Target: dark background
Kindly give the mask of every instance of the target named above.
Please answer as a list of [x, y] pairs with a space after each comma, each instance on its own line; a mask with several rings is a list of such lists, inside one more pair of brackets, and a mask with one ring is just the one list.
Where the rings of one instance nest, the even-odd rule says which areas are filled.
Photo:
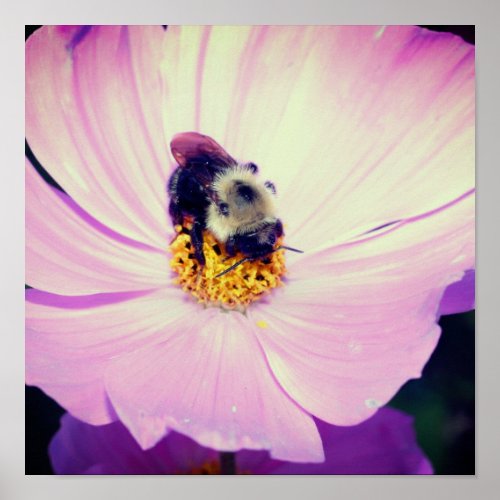
[[[407, 382], [389, 404], [413, 415], [419, 443], [433, 464], [436, 474], [475, 474], [475, 315], [473, 311], [463, 314], [441, 317], [442, 336], [436, 349], [424, 370], [422, 378]], [[26, 387], [25, 422], [26, 452], [25, 472], [32, 475], [53, 473], [47, 454], [48, 443], [59, 427], [59, 420], [64, 411], [59, 405], [35, 387]], [[436, 31], [456, 33], [469, 43], [475, 44], [475, 26], [441, 26], [423, 25], [423, 27]], [[35, 159], [27, 145], [26, 153], [49, 183], [56, 185]], [[40, 26], [26, 26], [26, 38]]]

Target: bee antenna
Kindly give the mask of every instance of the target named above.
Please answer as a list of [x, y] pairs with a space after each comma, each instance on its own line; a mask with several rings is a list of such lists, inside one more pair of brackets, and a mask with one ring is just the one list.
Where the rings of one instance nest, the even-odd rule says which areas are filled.
[[279, 250], [284, 249], [292, 251], [298, 253], [304, 253], [304, 251], [290, 247], [286, 246], [280, 246], [274, 250], [272, 251], [275, 252]]
[[[248, 261], [253, 259], [246, 257], [245, 257], [215, 276], [215, 278], [218, 278], [228, 273], [240, 265]], [[304, 253], [304, 251], [290, 247], [286, 246], [279, 246], [278, 248], [274, 249], [271, 253], [284, 249], [299, 253]]]
[[246, 257], [245, 257], [220, 273], [215, 276], [215, 278], [218, 278], [226, 274], [245, 262], [251, 260], [250, 258]]

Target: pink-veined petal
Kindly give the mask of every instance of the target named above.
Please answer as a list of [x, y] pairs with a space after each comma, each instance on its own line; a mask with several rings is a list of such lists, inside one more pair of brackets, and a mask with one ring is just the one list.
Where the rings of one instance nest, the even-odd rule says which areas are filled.
[[439, 311], [439, 315], [445, 315], [461, 313], [474, 309], [475, 305], [475, 270], [471, 269], [466, 271], [463, 277], [460, 281], [451, 284], [446, 290], [441, 300]]
[[290, 267], [290, 280], [281, 293], [277, 293], [269, 304], [257, 303], [248, 313], [260, 342], [276, 377], [291, 397], [312, 414], [328, 422], [343, 425], [352, 425], [368, 417], [389, 400], [405, 381], [420, 376], [421, 370], [435, 347], [440, 331], [436, 323], [439, 302], [445, 289], [450, 283], [460, 280], [464, 271], [474, 265], [474, 195], [470, 194], [444, 209], [406, 223], [383, 234], [368, 236], [364, 241], [325, 248], [297, 259]]
[[164, 90], [159, 73], [163, 33], [161, 26], [143, 26], [120, 27], [112, 26], [76, 27], [48, 26], [38, 30], [28, 39], [26, 47], [26, 130], [28, 142], [40, 162], [75, 201], [96, 219], [125, 236], [161, 248], [166, 244], [165, 227], [168, 222], [165, 185], [168, 167], [168, 143], [164, 140], [161, 111]]
[[165, 286], [171, 280], [167, 253], [142, 245], [122, 237], [101, 224], [82, 210], [65, 194], [47, 184], [26, 160], [26, 281], [30, 286], [54, 293], [72, 295], [92, 294], [106, 292], [142, 290]]
[[384, 28], [373, 26], [262, 26], [258, 27], [169, 27], [165, 40], [164, 76], [168, 84], [170, 99], [165, 110], [167, 137], [183, 130], [195, 130], [211, 136], [236, 158], [258, 163], [263, 173], [276, 183], [282, 214], [289, 237], [308, 250], [333, 237], [341, 240], [386, 223], [417, 215], [444, 205], [468, 191], [474, 184], [474, 47], [451, 35], [434, 33], [412, 26], [391, 26]]
[[172, 325], [192, 313], [192, 304], [176, 289], [164, 289], [151, 292], [134, 292], [75, 297], [66, 297], [33, 290], [26, 291], [26, 383], [39, 387], [78, 418], [93, 424], [104, 424], [117, 419], [110, 405], [103, 383], [103, 373], [112, 360], [121, 355], [164, 338], [168, 338]]
[[106, 387], [113, 405], [119, 416], [143, 448], [151, 447], [163, 437], [166, 429], [171, 428], [189, 436], [202, 445], [220, 450], [235, 451], [242, 448], [255, 449], [269, 449], [273, 457], [286, 460], [319, 462], [323, 460], [322, 445], [313, 420], [286, 395], [275, 381], [257, 341], [249, 330], [248, 322], [243, 315], [225, 312], [212, 308], [199, 313], [195, 318], [186, 317], [185, 322], [175, 336], [160, 344], [144, 348], [115, 360], [106, 373]]

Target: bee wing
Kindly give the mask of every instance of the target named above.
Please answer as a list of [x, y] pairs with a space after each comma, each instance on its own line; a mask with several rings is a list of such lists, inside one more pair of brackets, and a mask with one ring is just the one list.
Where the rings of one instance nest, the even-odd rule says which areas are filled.
[[170, 144], [172, 154], [180, 166], [185, 166], [191, 160], [206, 159], [221, 165], [233, 165], [237, 163], [216, 141], [209, 137], [195, 132], [183, 132], [175, 135]]

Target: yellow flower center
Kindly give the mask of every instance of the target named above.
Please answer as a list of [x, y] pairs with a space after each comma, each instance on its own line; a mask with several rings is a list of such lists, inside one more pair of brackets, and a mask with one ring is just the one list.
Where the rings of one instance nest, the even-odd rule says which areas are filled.
[[192, 468], [187, 474], [192, 475], [220, 475], [221, 471], [220, 464], [218, 460], [209, 460], [204, 463], [200, 466]]
[[[187, 472], [177, 472], [177, 474], [182, 475], [221, 475], [221, 469], [220, 460], [214, 459], [205, 461], [202, 465], [196, 466], [193, 465]], [[237, 471], [236, 474], [239, 475], [249, 475], [251, 471], [245, 470], [241, 471]]]
[[[231, 310], [235, 309], [244, 311], [248, 305], [269, 293], [272, 289], [282, 285], [283, 279], [286, 272], [284, 251], [280, 250], [272, 253], [265, 257], [247, 261], [220, 277], [215, 277], [243, 258], [242, 253], [232, 257], [228, 257], [223, 244], [219, 243], [209, 231], [205, 231], [203, 237], [203, 249], [206, 262], [205, 266], [201, 267], [196, 259], [188, 228], [179, 225], [175, 227], [177, 235], [169, 247], [173, 255], [170, 264], [177, 275], [175, 281], [183, 290], [192, 295], [202, 304], [216, 306]], [[283, 242], [281, 238], [277, 243], [276, 248]]]

